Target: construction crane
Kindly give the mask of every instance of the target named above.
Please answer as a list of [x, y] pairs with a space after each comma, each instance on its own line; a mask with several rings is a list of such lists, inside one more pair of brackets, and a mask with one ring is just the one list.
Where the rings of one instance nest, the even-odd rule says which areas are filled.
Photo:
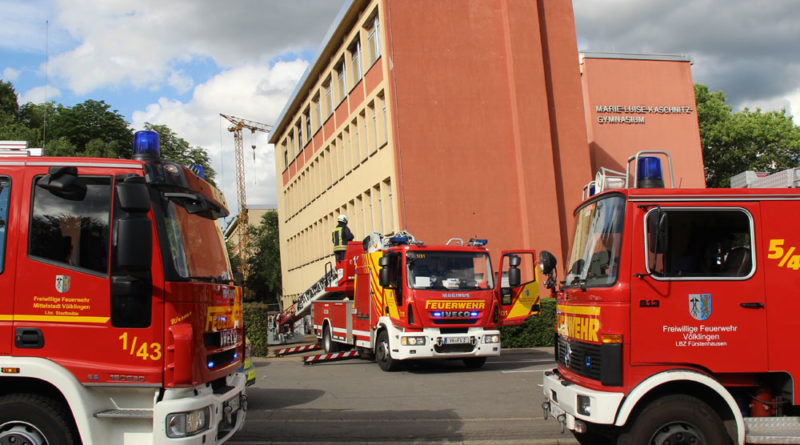
[[[233, 124], [227, 130], [234, 134], [235, 150], [236, 174], [237, 201], [239, 209], [237, 220], [239, 235], [238, 240], [238, 253], [243, 274], [246, 278], [246, 257], [244, 252], [247, 241], [247, 235], [248, 215], [246, 203], [245, 180], [245, 175], [243, 155], [243, 140], [242, 129], [248, 129], [253, 134], [258, 131], [269, 134], [272, 130], [272, 126], [262, 123], [220, 113], [221, 116]], [[255, 150], [256, 146], [252, 144], [253, 154], [255, 158]]]

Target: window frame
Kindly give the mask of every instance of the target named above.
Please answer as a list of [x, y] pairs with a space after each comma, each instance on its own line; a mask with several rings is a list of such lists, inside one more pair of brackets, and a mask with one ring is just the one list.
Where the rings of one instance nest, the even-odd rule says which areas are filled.
[[[757, 252], [755, 242], [755, 228], [754, 219], [751, 212], [746, 208], [739, 206], [726, 206], [722, 207], [710, 206], [685, 206], [671, 207], [654, 206], [647, 211], [644, 215], [642, 221], [643, 251], [645, 268], [649, 276], [656, 281], [744, 281], [748, 280], [754, 276], [757, 270]], [[654, 274], [649, 261], [649, 240], [647, 224], [648, 219], [651, 213], [658, 210], [665, 212], [685, 211], [694, 212], [710, 212], [737, 211], [742, 213], [747, 217], [749, 230], [750, 240], [751, 269], [749, 273], [743, 276], [718, 275], [694, 276], [661, 276]]]
[[11, 194], [12, 184], [12, 178], [7, 175], [0, 175], [0, 182], [4, 182], [4, 186], [0, 193], [7, 189], [8, 191], [8, 201], [6, 205], [6, 214], [0, 214], [0, 220], [2, 220], [4, 224], [0, 229], [3, 232], [0, 235], [0, 275], [5, 271], [5, 260], [8, 242], [8, 230], [11, 211], [11, 206], [12, 198]]

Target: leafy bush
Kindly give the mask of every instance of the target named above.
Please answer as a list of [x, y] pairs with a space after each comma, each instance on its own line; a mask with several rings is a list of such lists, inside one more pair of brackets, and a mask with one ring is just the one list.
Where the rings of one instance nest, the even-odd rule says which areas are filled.
[[267, 331], [268, 315], [268, 305], [264, 303], [245, 302], [243, 305], [243, 314], [244, 324], [246, 328], [247, 337], [251, 343], [252, 356], [266, 356], [268, 351], [268, 335]]
[[543, 298], [540, 300], [541, 314], [528, 318], [522, 325], [500, 327], [502, 348], [518, 348], [531, 347], [552, 346], [554, 343], [554, 329], [556, 320], [555, 315], [556, 301], [552, 298]]

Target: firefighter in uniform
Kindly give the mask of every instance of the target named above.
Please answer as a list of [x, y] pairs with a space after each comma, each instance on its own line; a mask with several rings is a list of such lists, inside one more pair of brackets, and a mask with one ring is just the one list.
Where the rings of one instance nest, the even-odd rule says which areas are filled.
[[337, 217], [338, 223], [332, 233], [333, 249], [336, 261], [338, 262], [344, 260], [347, 243], [353, 240], [354, 236], [346, 224], [348, 220], [346, 215], [342, 214]]

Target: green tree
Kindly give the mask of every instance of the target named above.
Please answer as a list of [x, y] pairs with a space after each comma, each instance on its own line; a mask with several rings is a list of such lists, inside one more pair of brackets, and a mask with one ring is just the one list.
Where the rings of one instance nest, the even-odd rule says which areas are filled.
[[98, 156], [118, 158], [130, 158], [133, 134], [123, 116], [103, 101], [88, 100], [72, 107], [60, 105], [56, 107], [52, 116], [48, 115], [47, 140], [62, 138], [66, 138], [75, 148], [73, 153], [53, 152], [50, 147], [46, 147], [49, 155], [63, 156]]
[[19, 108], [17, 95], [12, 83], [0, 80], [0, 123], [3, 117], [15, 117]]
[[162, 158], [184, 165], [199, 164], [204, 168], [205, 180], [214, 185], [215, 171], [211, 166], [209, 157], [205, 149], [201, 147], [191, 147], [189, 143], [178, 135], [165, 125], [145, 123], [145, 130], [154, 131], [159, 134], [159, 142]]
[[258, 227], [248, 226], [249, 239], [247, 248], [250, 255], [247, 261], [249, 273], [244, 285], [254, 292], [257, 300], [269, 303], [276, 303], [281, 291], [281, 270], [278, 229], [278, 215], [276, 211], [268, 211], [262, 217]]
[[753, 170], [763, 172], [772, 172], [791, 167], [800, 166], [800, 127], [796, 126], [785, 110], [764, 112], [758, 108], [754, 111], [747, 109], [734, 113], [722, 92], [709, 92], [707, 85], [695, 84], [695, 90], [698, 118], [705, 168], [706, 183], [710, 187], [729, 187], [731, 177], [746, 170]]

